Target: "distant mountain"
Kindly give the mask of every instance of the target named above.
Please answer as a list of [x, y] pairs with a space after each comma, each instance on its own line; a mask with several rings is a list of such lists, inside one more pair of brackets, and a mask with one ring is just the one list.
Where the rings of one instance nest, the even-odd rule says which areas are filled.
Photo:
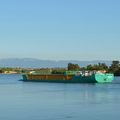
[[109, 66], [111, 63], [111, 61], [106, 61], [102, 60], [98, 61], [97, 60], [93, 61], [86, 61], [70, 60], [62, 60], [58, 61], [52, 60], [46, 60], [34, 59], [28, 58], [20, 59], [16, 58], [18, 59], [0, 59], [0, 67], [17, 67], [32, 68], [48, 68], [52, 67], [50, 68], [57, 67], [67, 67], [68, 63], [80, 64], [78, 65], [82, 67], [85, 66], [87, 66], [89, 64], [96, 64], [100, 62], [101, 63], [105, 63]]

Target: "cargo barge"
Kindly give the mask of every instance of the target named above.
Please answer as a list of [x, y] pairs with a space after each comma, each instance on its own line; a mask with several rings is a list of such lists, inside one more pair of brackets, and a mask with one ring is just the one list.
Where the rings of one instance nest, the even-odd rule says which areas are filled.
[[86, 73], [88, 74], [84, 73], [85, 74], [78, 72], [74, 71], [74, 72], [67, 71], [63, 74], [39, 74], [41, 73], [37, 74], [39, 73], [24, 74], [22, 75], [23, 77], [23, 81], [29, 81], [44, 82], [49, 82], [64, 83], [109, 83], [113, 81], [114, 77], [114, 75], [110, 73], [100, 73], [98, 72], [90, 74]]

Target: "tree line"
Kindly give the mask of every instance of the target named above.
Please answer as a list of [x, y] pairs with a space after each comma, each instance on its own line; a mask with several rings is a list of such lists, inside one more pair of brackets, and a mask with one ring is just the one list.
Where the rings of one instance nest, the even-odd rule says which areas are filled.
[[114, 73], [115, 76], [120, 76], [120, 62], [118, 61], [112, 61], [112, 64], [109, 66], [108, 67], [105, 63], [91, 64], [90, 64], [84, 67], [80, 67], [78, 64], [68, 63], [68, 64], [67, 68], [7, 68], [9, 67], [4, 68], [0, 68], [0, 73], [22, 73], [20, 74], [25, 73], [29, 73], [30, 71], [34, 71], [40, 73], [38, 72], [47, 73], [58, 74], [62, 74], [67, 70], [76, 71], [74, 70], [81, 71], [87, 71], [85, 70], [90, 71], [97, 71], [101, 70], [105, 71], [109, 73]]
[[95, 64], [94, 65], [90, 64], [85, 67], [80, 67], [78, 64], [68, 63], [68, 70], [85, 70], [92, 71], [97, 70], [95, 71], [103, 70], [109, 73], [114, 73], [115, 76], [120, 76], [120, 62], [118, 61], [112, 61], [112, 64], [109, 66], [108, 67], [105, 63], [101, 63]]

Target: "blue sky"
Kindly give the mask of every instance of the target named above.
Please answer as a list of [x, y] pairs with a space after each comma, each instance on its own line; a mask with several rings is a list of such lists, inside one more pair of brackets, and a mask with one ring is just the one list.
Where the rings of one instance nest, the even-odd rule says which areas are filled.
[[0, 3], [0, 58], [33, 58], [53, 60], [111, 60], [120, 58], [120, 1], [118, 0], [1, 0]]

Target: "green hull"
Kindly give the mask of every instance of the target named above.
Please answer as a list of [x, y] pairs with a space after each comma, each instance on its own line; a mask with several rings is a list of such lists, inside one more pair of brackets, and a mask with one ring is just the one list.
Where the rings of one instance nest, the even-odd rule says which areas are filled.
[[[31, 74], [33, 75], [24, 74], [23, 77], [23, 81], [28, 81], [43, 82], [48, 82], [63, 83], [109, 83], [113, 81], [114, 77], [114, 75], [112, 74], [107, 74], [98, 73], [94, 74], [90, 76], [81, 76], [83, 75], [75, 76], [75, 74], [72, 78], [72, 79], [67, 80], [69, 79], [40, 79], [38, 74], [37, 76], [38, 76], [37, 80], [35, 77], [36, 75]], [[29, 77], [33, 76], [32, 77], [32, 78]]]

